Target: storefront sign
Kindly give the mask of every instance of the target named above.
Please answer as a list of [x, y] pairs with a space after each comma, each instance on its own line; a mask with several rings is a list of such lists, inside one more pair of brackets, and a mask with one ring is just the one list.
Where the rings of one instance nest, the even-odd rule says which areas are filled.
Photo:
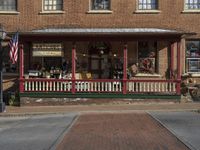
[[54, 56], [58, 57], [62, 57], [63, 56], [63, 52], [62, 49], [63, 51], [62, 44], [60, 43], [34, 43], [33, 46], [33, 51], [32, 53], [34, 57], [56, 57]]

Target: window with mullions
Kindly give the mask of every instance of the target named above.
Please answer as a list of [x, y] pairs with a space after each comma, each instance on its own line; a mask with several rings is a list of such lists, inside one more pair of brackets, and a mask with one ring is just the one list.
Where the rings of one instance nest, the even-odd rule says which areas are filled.
[[200, 73], [200, 41], [186, 41], [186, 72], [191, 73]]
[[110, 10], [110, 0], [91, 0], [91, 10]]
[[17, 0], [0, 0], [0, 11], [16, 11], [17, 9]]
[[190, 10], [199, 10], [200, 8], [200, 0], [185, 0], [185, 9]]
[[141, 10], [157, 10], [158, 8], [158, 0], [139, 0], [138, 5], [138, 9]]
[[43, 10], [46, 11], [61, 11], [63, 8], [63, 0], [43, 0]]

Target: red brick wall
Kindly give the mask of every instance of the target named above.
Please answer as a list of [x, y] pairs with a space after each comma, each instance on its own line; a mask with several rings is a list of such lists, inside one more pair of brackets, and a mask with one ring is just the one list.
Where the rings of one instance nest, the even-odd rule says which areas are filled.
[[159, 8], [161, 12], [157, 14], [141, 14], [135, 13], [136, 7], [136, 0], [111, 0], [111, 10], [114, 11], [110, 14], [88, 14], [87, 12], [89, 9], [89, 0], [81, 0], [77, 1], [73, 0], [64, 0], [64, 14], [39, 14], [42, 10], [42, 0], [18, 0], [18, 10], [20, 13], [15, 15], [7, 14], [0, 14], [0, 21], [5, 27], [8, 32], [19, 30], [22, 31], [29, 31], [35, 29], [50, 27], [82, 27], [86, 28], [97, 27], [110, 27], [108, 28], [117, 27], [117, 28], [124, 27], [129, 27], [133, 28], [140, 27], [175, 29], [187, 31], [200, 33], [200, 14], [196, 13], [182, 13], [184, 6], [184, 0], [159, 0]]

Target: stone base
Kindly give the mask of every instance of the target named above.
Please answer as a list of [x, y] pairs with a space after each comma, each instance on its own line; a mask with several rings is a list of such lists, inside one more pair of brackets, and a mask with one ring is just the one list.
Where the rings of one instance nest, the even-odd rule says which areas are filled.
[[178, 99], [171, 99], [173, 100], [167, 99], [125, 99], [107, 98], [69, 98], [42, 98], [24, 97], [20, 97], [20, 106], [43, 106], [66, 105], [96, 105], [109, 104], [113, 105], [118, 104], [143, 104], [162, 103], [178, 103], [181, 101]]

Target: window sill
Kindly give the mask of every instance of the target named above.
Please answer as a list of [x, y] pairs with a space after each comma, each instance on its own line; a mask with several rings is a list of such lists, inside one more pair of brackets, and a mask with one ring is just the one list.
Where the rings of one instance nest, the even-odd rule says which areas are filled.
[[161, 78], [162, 76], [160, 74], [156, 74], [155, 72], [155, 74], [143, 73], [139, 73], [134, 76], [136, 77], [150, 77]]
[[86, 12], [89, 14], [112, 14], [114, 12], [110, 10], [91, 10]]
[[135, 13], [144, 14], [157, 14], [162, 12], [159, 10], [136, 10]]
[[185, 73], [181, 76], [186, 77], [200, 77], [200, 72], [188, 72], [186, 73]]
[[0, 14], [11, 15], [17, 15], [21, 12], [15, 11], [0, 11]]
[[185, 10], [183, 11], [181, 12], [183, 13], [200, 13], [200, 10]]
[[38, 14], [64, 14], [66, 12], [64, 11], [43, 11]]

